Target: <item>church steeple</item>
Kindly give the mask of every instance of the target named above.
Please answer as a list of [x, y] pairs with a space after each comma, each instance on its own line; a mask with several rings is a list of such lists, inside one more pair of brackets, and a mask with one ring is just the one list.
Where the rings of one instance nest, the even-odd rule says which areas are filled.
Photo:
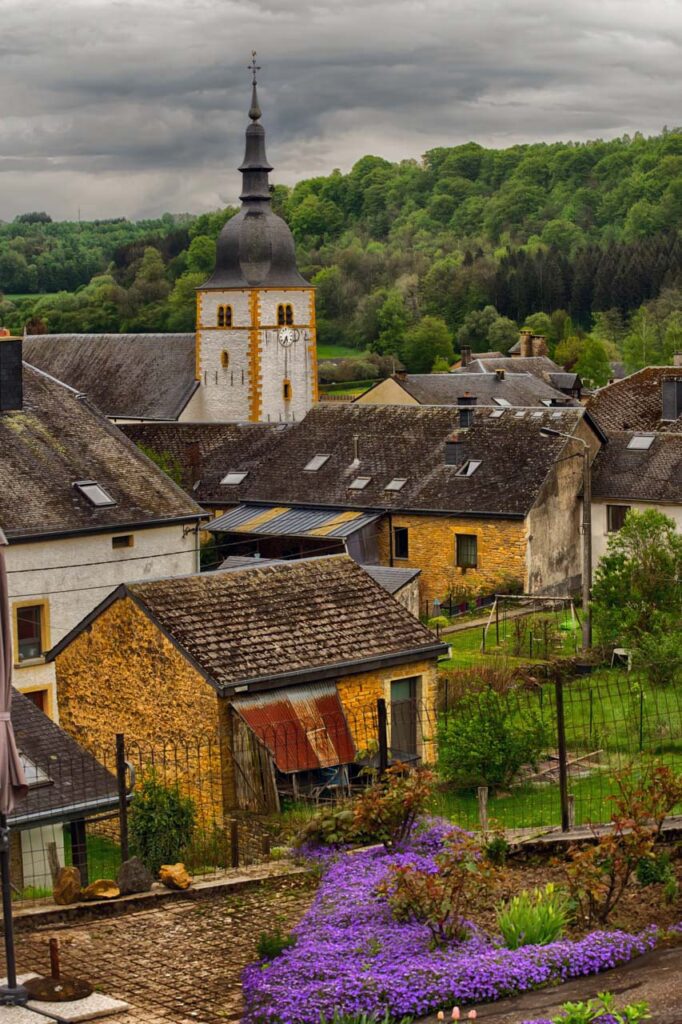
[[267, 159], [265, 148], [265, 131], [259, 120], [262, 114], [257, 93], [257, 72], [261, 69], [256, 63], [256, 52], [253, 51], [249, 69], [252, 73], [252, 95], [249, 116], [252, 123], [246, 128], [246, 142], [244, 159], [239, 168], [243, 177], [242, 191], [240, 197], [242, 203], [270, 201], [270, 188], [268, 174], [273, 169]]

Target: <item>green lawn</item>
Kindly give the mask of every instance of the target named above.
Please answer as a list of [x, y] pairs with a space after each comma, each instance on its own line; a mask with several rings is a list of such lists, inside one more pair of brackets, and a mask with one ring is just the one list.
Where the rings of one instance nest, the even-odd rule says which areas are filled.
[[[499, 645], [497, 639], [495, 619], [493, 618], [486, 635], [485, 652], [481, 650], [484, 630], [482, 626], [442, 636], [442, 641], [451, 647], [451, 657], [440, 661], [438, 666], [445, 669], [467, 667], [477, 664], [490, 664], [496, 659], [503, 659], [506, 664], [512, 667], [524, 664], [544, 662], [552, 658], [574, 655], [580, 646], [579, 630], [571, 628], [571, 619], [563, 615], [557, 617], [550, 613], [544, 613], [499, 622]], [[570, 628], [559, 629], [560, 623]], [[481, 619], [486, 611], [481, 610]]]
[[317, 344], [317, 351], [318, 360], [322, 361], [334, 358], [364, 358], [368, 353], [355, 348], [339, 345], [333, 345]]
[[[115, 879], [121, 863], [120, 848], [116, 843], [106, 837], [87, 832], [87, 850], [88, 870], [90, 882], [99, 879]], [[66, 828], [64, 833], [65, 847], [65, 859], [68, 864], [72, 863], [70, 833]]]

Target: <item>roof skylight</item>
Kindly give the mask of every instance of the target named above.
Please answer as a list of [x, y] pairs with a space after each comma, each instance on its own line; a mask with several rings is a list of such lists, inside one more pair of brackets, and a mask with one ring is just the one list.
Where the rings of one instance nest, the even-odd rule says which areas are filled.
[[221, 481], [221, 485], [229, 485], [231, 486], [241, 484], [248, 474], [248, 471], [229, 471]]
[[525, 416], [525, 411], [521, 410], [516, 412], [515, 415], [516, 418], [524, 418]]
[[365, 488], [370, 482], [372, 478], [369, 476], [357, 476], [349, 485], [349, 489], [356, 490], [361, 490]]
[[456, 475], [469, 477], [473, 475], [480, 466], [482, 462], [479, 460], [467, 460], [462, 467], [458, 470]]
[[104, 488], [95, 481], [89, 480], [83, 480], [74, 482], [74, 486], [91, 505], [95, 507], [107, 507], [116, 505], [116, 501], [108, 494]]
[[385, 490], [388, 491], [394, 491], [392, 492], [400, 491], [404, 486], [407, 481], [407, 478], [394, 478], [386, 485]]
[[654, 435], [635, 434], [629, 441], [626, 447], [631, 450], [648, 450], [654, 442]]
[[330, 456], [329, 454], [317, 454], [304, 466], [304, 470], [310, 472], [315, 472], [322, 468], [327, 461], [329, 460]]
[[498, 397], [494, 397], [493, 400], [497, 405], [504, 407], [511, 407], [511, 403], [507, 399]]

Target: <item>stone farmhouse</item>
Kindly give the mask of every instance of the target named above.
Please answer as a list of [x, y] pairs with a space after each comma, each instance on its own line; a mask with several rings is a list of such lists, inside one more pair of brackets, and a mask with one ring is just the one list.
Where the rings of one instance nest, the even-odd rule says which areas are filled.
[[52, 718], [58, 719], [53, 666], [45, 661], [45, 653], [115, 587], [128, 579], [196, 571], [198, 563], [199, 525], [206, 513], [77, 392], [27, 364], [22, 364], [22, 340], [0, 337], [0, 526], [8, 542], [6, 557], [14, 638], [15, 685]]
[[[220, 737], [203, 767], [218, 826], [224, 809], [264, 810], [277, 805], [278, 792], [298, 783], [316, 785], [350, 765], [376, 735], [376, 699], [388, 702], [391, 755], [404, 759], [428, 756], [415, 721], [420, 708], [436, 711], [436, 662], [448, 649], [349, 557], [343, 555], [267, 564], [124, 585], [115, 590], [51, 649], [48, 659], [56, 668], [62, 726], [85, 747], [110, 744], [116, 731], [124, 732], [129, 743], [154, 741], [163, 736], [195, 745], [200, 734]], [[118, 707], [115, 724], [100, 712], [112, 698]], [[263, 770], [251, 770], [256, 761]]]

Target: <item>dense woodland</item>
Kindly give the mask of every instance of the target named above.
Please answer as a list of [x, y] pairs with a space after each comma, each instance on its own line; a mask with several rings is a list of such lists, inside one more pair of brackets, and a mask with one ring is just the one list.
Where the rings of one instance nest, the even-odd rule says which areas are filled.
[[[524, 323], [547, 336], [556, 359], [598, 384], [608, 379], [611, 361], [623, 361], [628, 369], [669, 360], [682, 345], [682, 128], [653, 137], [625, 137], [608, 142], [534, 144], [493, 151], [473, 144], [431, 150], [421, 159], [392, 163], [374, 156], [363, 157], [350, 171], [301, 181], [292, 189], [275, 186], [272, 200], [295, 234], [301, 271], [317, 286], [320, 344], [358, 350], [358, 357], [325, 369], [329, 379], [376, 376], [380, 360], [367, 361], [366, 352], [400, 357], [411, 370], [445, 369], [459, 345], [507, 351]], [[105, 331], [192, 331], [194, 324], [194, 291], [213, 266], [216, 236], [235, 208], [196, 217], [165, 215], [157, 221], [53, 223], [45, 213], [26, 214], [0, 226], [0, 318], [15, 330], [60, 332]]]

